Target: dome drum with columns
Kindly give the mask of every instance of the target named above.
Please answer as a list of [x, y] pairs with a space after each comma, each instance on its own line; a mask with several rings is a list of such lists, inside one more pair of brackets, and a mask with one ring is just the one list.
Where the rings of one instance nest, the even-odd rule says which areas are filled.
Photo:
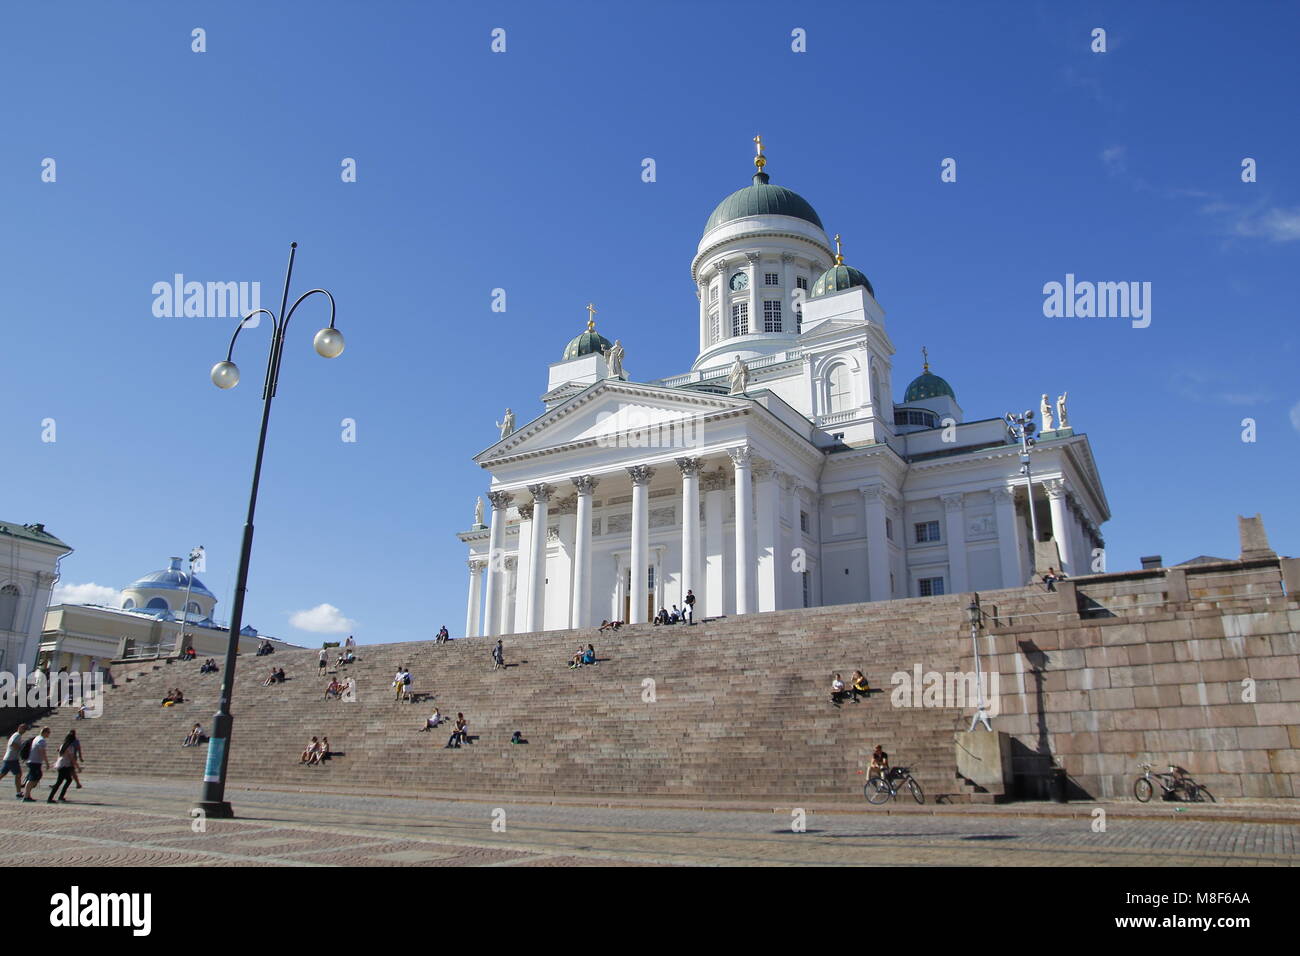
[[[470, 552], [466, 634], [496, 634], [587, 626], [605, 620], [643, 621], [695, 594], [695, 618], [1023, 585], [1052, 544], [1058, 568], [1085, 574], [1110, 512], [1087, 436], [1070, 428], [1045, 433], [1034, 450], [1032, 490], [1020, 475], [1020, 447], [1008, 437], [1001, 407], [968, 422], [949, 383], [930, 370], [928, 354], [898, 402], [891, 387], [895, 349], [871, 281], [844, 259], [840, 236], [830, 240], [814, 207], [795, 191], [771, 184], [761, 138], [755, 137], [757, 175], [713, 209], [690, 266], [698, 297], [699, 351], [689, 370], [654, 380], [634, 381], [623, 367], [622, 345], [596, 335], [589, 305], [588, 331], [573, 339], [550, 371], [541, 414], [485, 449], [474, 459], [490, 476], [490, 521], [458, 535]], [[1007, 408], [1020, 408], [1043, 387], [1028, 381], [1004, 397]], [[1041, 545], [1032, 540], [1031, 510]]]

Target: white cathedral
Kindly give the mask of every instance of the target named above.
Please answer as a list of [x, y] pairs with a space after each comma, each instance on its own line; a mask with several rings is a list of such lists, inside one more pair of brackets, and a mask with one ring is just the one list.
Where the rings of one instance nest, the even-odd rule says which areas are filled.
[[1032, 458], [1032, 493], [1021, 471], [1021, 449], [1001, 416], [967, 421], [951, 387], [927, 367], [893, 400], [891, 343], [882, 309], [866, 276], [844, 263], [811, 205], [797, 193], [770, 183], [758, 138], [753, 183], [727, 196], [710, 214], [690, 267], [699, 300], [699, 352], [690, 371], [654, 381], [632, 382], [623, 368], [623, 348], [596, 333], [593, 317], [551, 368], [542, 414], [515, 430], [510, 410], [499, 424], [502, 438], [473, 459], [491, 475], [489, 524], [479, 508], [473, 528], [457, 536], [470, 548], [467, 637], [583, 627], [607, 619], [638, 624], [694, 592], [696, 618], [1024, 585], [1035, 572], [1034, 525], [1066, 573], [1086, 573], [1110, 512], [1087, 437], [1069, 428], [1063, 397], [1054, 428], [1048, 398]]

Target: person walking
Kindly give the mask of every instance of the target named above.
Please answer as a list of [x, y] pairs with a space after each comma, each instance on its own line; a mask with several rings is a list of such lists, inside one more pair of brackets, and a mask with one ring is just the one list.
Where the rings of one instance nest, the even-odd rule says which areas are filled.
[[502, 640], [498, 639], [492, 653], [494, 663], [492, 669], [494, 671], [505, 667]]
[[61, 795], [57, 797], [60, 802], [66, 802], [66, 793], [73, 780], [73, 774], [76, 767], [78, 749], [79, 745], [74, 731], [69, 731], [60, 747], [54, 768], [57, 772], [56, 782], [51, 787], [47, 803], [54, 803], [60, 786], [64, 787]]
[[42, 778], [44, 765], [47, 761], [47, 754], [48, 738], [51, 732], [50, 727], [44, 727], [40, 733], [29, 742], [29, 749], [26, 757], [28, 769], [24, 792], [24, 802], [36, 802], [31, 796], [32, 791]]
[[8, 742], [3, 755], [3, 765], [0, 769], [0, 778], [7, 774], [13, 774], [16, 791], [16, 798], [21, 798], [23, 794], [22, 781], [23, 776], [21, 762], [22, 734], [29, 729], [29, 725], [25, 723], [20, 723], [16, 731], [8, 738]]
[[327, 652], [323, 647], [318, 654], [318, 673], [321, 673], [325, 671], [327, 667]]
[[683, 617], [687, 624], [693, 625], [693, 610], [696, 600], [693, 590], [689, 589], [683, 601]]

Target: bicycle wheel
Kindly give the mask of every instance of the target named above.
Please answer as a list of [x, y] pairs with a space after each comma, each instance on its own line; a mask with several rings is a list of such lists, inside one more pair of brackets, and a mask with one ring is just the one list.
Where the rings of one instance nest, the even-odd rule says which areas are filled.
[[924, 794], [922, 789], [918, 782], [910, 776], [907, 781], [908, 786], [915, 800], [919, 804], [924, 804], [925, 800]]
[[879, 805], [884, 803], [892, 796], [892, 792], [889, 786], [882, 778], [874, 777], [869, 780], [864, 789], [867, 801], [875, 805]]
[[1189, 802], [1206, 802], [1215, 803], [1216, 801], [1211, 792], [1205, 787], [1198, 784], [1189, 784], [1187, 788], [1187, 798]]
[[1145, 803], [1151, 800], [1153, 792], [1153, 786], [1150, 780], [1145, 777], [1139, 777], [1135, 782], [1133, 789], [1135, 798], [1140, 802]]

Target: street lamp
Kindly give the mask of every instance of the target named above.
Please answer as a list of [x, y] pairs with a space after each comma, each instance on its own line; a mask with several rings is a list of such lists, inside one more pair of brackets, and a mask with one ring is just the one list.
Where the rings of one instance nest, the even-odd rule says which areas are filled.
[[968, 608], [968, 612], [971, 631], [972, 649], [974, 659], [977, 694], [977, 711], [972, 720], [969, 730], [973, 733], [978, 724], [982, 724], [987, 731], [992, 732], [992, 728], [984, 694], [984, 685], [978, 643], [978, 634], [982, 619], [982, 612], [979, 602], [978, 593], [975, 593]]
[[202, 545], [190, 551], [188, 558], [187, 587], [181, 614], [181, 622], [176, 651], [178, 655], [184, 652], [184, 642], [188, 611], [193, 580], [195, 562], [200, 559], [204, 550]]
[[234, 816], [231, 806], [224, 798], [232, 723], [231, 702], [254, 528], [254, 516], [272, 400], [276, 392], [287, 326], [298, 306], [309, 297], [317, 293], [325, 295], [330, 304], [330, 324], [314, 336], [314, 348], [323, 357], [334, 358], [344, 350], [343, 336], [335, 327], [335, 303], [331, 293], [322, 289], [313, 289], [303, 294], [286, 310], [297, 242], [291, 244], [279, 316], [265, 309], [258, 309], [243, 318], [232, 336], [226, 359], [213, 366], [210, 377], [217, 387], [228, 390], [239, 382], [239, 370], [232, 360], [234, 344], [239, 334], [256, 315], [265, 314], [271, 318], [273, 331], [263, 391], [263, 408], [246, 521], [244, 527], [218, 711], [214, 717], [198, 810], [208, 817], [227, 818]]
[[1037, 561], [1038, 528], [1033, 500], [1032, 481], [1030, 466], [1030, 449], [1035, 443], [1033, 436], [1037, 426], [1033, 423], [1034, 412], [1027, 410], [1019, 416], [1007, 413], [1004, 417], [1010, 437], [1021, 444], [1020, 462], [1021, 462], [1020, 474], [1025, 476], [1027, 491], [1027, 504], [1030, 516], [1034, 550], [1033, 561]]

